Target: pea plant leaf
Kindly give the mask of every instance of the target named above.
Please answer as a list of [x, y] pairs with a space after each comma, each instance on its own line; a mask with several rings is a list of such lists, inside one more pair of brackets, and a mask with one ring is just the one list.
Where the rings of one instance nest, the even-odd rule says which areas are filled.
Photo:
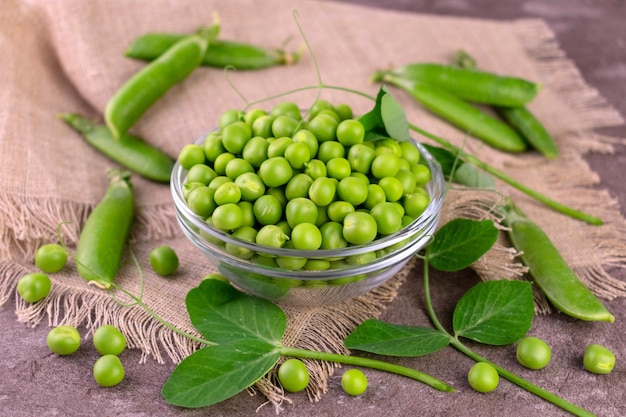
[[410, 139], [409, 132], [409, 126], [404, 109], [387, 90], [383, 85], [379, 90], [374, 108], [369, 112], [359, 118], [365, 129], [365, 141], [372, 141], [384, 138], [393, 138], [399, 141], [407, 141]]
[[385, 322], [370, 318], [358, 326], [344, 341], [344, 346], [349, 349], [353, 349], [382, 355], [402, 357], [410, 357], [426, 355], [437, 351], [449, 345], [449, 337], [434, 329], [429, 327], [398, 325]]
[[235, 395], [252, 385], [272, 369], [280, 357], [280, 351], [276, 346], [254, 338], [235, 339], [229, 343], [209, 346], [200, 349], [185, 358], [172, 372], [162, 388], [162, 395], [168, 403], [182, 407], [195, 408], [212, 405]]
[[475, 220], [460, 218], [455, 218], [440, 228], [436, 233], [433, 242], [427, 247], [426, 256], [430, 265], [436, 269], [446, 272], [457, 271], [468, 267], [490, 249], [497, 239], [498, 231], [492, 220]]
[[481, 343], [493, 345], [507, 345], [515, 342], [524, 336], [531, 327], [534, 316], [534, 307], [533, 296], [530, 282], [511, 280], [484, 281], [472, 287], [458, 302], [453, 313], [453, 327], [456, 337], [461, 336]]
[[269, 301], [242, 293], [229, 284], [216, 280], [204, 280], [198, 287], [189, 291], [186, 298], [186, 305], [192, 324], [209, 341], [220, 344], [243, 338], [255, 338], [276, 346], [280, 343], [286, 328], [286, 317], [283, 311], [277, 306]]

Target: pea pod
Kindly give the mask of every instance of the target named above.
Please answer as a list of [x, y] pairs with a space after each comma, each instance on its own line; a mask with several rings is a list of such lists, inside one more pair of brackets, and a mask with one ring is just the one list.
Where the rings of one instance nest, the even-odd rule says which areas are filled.
[[[214, 41], [207, 50], [202, 59], [201, 65], [220, 68], [233, 67], [239, 70], [252, 70], [261, 69], [273, 66], [294, 64], [299, 60], [300, 53], [291, 53], [279, 48], [271, 49], [247, 43], [220, 39]], [[169, 33], [147, 33], [135, 39], [124, 52], [126, 57], [147, 61], [151, 61], [158, 58], [177, 42], [189, 35]]]
[[76, 259], [77, 271], [81, 277], [105, 289], [109, 289], [119, 269], [124, 248], [127, 242], [134, 217], [134, 197], [129, 172], [115, 169], [110, 171], [109, 176], [110, 180], [108, 188], [104, 196], [89, 215], [86, 222], [81, 231], [76, 252]]
[[515, 130], [505, 123], [491, 116], [456, 96], [446, 91], [436, 87], [420, 83], [398, 76], [388, 74], [383, 80], [406, 91], [426, 108], [468, 133], [482, 140], [491, 146], [504, 151], [516, 153], [523, 152], [527, 146], [525, 142]]
[[122, 135], [119, 140], [115, 140], [107, 127], [77, 114], [71, 113], [65, 113], [59, 117], [80, 133], [87, 142], [102, 153], [123, 166], [148, 179], [159, 182], [169, 183], [174, 161], [170, 156], [139, 138], [129, 134]]
[[535, 282], [555, 308], [568, 315], [582, 320], [614, 322], [615, 318], [605, 307], [597, 297], [582, 283], [576, 274], [562, 257], [550, 239], [540, 227], [524, 216], [519, 209], [511, 203], [504, 207], [506, 225], [510, 228], [508, 233], [514, 247], [522, 253], [521, 258], [523, 263], [529, 268], [529, 272]]
[[425, 84], [445, 90], [459, 97], [472, 102], [504, 106], [519, 106], [527, 103], [534, 99], [540, 88], [538, 84], [516, 77], [502, 76], [489, 72], [460, 68], [455, 66], [431, 63], [413, 63], [386, 71], [379, 71], [374, 75], [374, 79], [385, 81], [387, 77], [401, 77], [421, 84]]
[[104, 115], [106, 122], [114, 138], [118, 139], [127, 132], [144, 113], [173, 86], [187, 78], [200, 64], [209, 44], [216, 38], [219, 31], [219, 24], [217, 23], [210, 28], [187, 37], [176, 43], [163, 54], [136, 73], [117, 91], [107, 104]]
[[[507, 107], [497, 106], [493, 107], [499, 115], [520, 133], [525, 140], [536, 150], [543, 154], [546, 158], [551, 159], [557, 157], [559, 153], [558, 148], [554, 139], [537, 118], [524, 106]], [[455, 65], [462, 68], [471, 69], [476, 69], [476, 62], [466, 51], [458, 51], [455, 55]]]

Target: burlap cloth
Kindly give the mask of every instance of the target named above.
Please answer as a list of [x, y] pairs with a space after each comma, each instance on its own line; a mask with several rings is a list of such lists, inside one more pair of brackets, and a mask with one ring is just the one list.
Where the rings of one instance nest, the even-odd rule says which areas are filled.
[[[8, 301], [20, 276], [36, 270], [32, 256], [39, 245], [57, 240], [57, 226], [63, 221], [62, 236], [73, 248], [82, 224], [107, 187], [106, 170], [114, 165], [87, 144], [56, 116], [69, 110], [98, 118], [112, 94], [127, 78], [145, 64], [123, 57], [124, 48], [138, 35], [154, 31], [188, 32], [211, 22], [214, 11], [222, 17], [222, 37], [274, 47], [291, 38], [288, 48], [297, 49], [303, 44], [294, 19], [295, 9], [317, 60], [323, 82], [376, 94], [378, 86], [369, 84], [369, 78], [375, 69], [421, 61], [449, 62], [453, 53], [461, 48], [470, 52], [485, 70], [524, 77], [541, 83], [544, 88], [530, 107], [557, 139], [562, 155], [549, 163], [538, 155], [511, 156], [492, 150], [427, 113], [404, 93], [393, 89], [395, 97], [404, 105], [410, 121], [469, 150], [519, 180], [561, 202], [599, 216], [606, 222], [602, 227], [590, 226], [553, 212], [502, 185], [502, 194], [511, 194], [530, 217], [545, 229], [565, 258], [596, 293], [607, 299], [626, 295], [626, 283], [611, 277], [610, 271], [626, 262], [626, 224], [610, 194], [595, 187], [599, 180], [581, 157], [588, 152], [612, 153], [614, 145], [622, 140], [596, 134], [594, 128], [623, 124], [623, 119], [592, 89], [585, 84], [573, 64], [563, 54], [546, 25], [540, 19], [500, 22], [408, 14], [328, 3], [279, 0], [253, 1], [144, 0], [130, 3], [120, 0], [67, 0], [62, 2], [3, 0], [0, 15], [2, 62], [0, 66], [0, 233], [0, 305]], [[136, 125], [134, 132], [176, 157], [179, 149], [214, 126], [221, 111], [246, 105], [239, 93], [250, 102], [318, 82], [313, 60], [307, 52], [297, 65], [254, 72], [230, 72], [227, 77], [221, 70], [202, 68], [160, 100]], [[184, 307], [184, 296], [213, 266], [183, 237], [175, 221], [169, 187], [134, 177], [138, 214], [130, 246], [142, 264], [145, 281], [144, 301], [165, 319], [187, 331], [192, 331]], [[71, 261], [65, 270], [54, 275], [53, 291], [46, 301], [31, 306], [16, 300], [17, 318], [33, 327], [45, 319], [48, 325], [67, 323], [91, 328], [110, 322], [124, 329], [131, 347], [141, 349], [147, 358], [180, 360], [197, 347], [155, 322], [140, 308], [122, 306], [107, 293], [86, 286]], [[285, 344], [343, 352], [342, 338], [364, 319], [378, 316], [400, 289], [404, 278], [420, 275], [411, 265], [378, 290], [343, 304], [309, 309], [286, 308], [290, 322]], [[442, 223], [457, 216], [494, 217], [490, 211], [500, 196], [451, 189], [447, 196]], [[473, 266], [482, 278], [523, 278], [524, 269], [503, 237], [495, 249]], [[177, 249], [182, 268], [169, 280], [155, 276], [147, 264], [148, 251], [163, 242]], [[129, 256], [121, 269], [117, 283], [132, 291], [139, 292], [139, 275]], [[315, 371], [309, 393], [313, 400], [323, 392], [332, 365], [311, 364]], [[371, 101], [334, 91], [323, 91], [323, 98], [351, 103], [357, 114], [370, 109]], [[282, 392], [266, 378], [256, 386], [276, 404], [281, 402]], [[288, 96], [304, 107], [313, 101], [314, 91]], [[546, 312], [549, 307], [538, 298], [538, 310]]]

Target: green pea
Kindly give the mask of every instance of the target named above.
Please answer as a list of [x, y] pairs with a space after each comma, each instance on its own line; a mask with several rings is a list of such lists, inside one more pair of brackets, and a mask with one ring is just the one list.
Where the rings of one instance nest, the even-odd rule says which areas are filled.
[[414, 175], [416, 179], [416, 187], [423, 187], [430, 181], [431, 175], [430, 169], [424, 165], [418, 164], [411, 167], [411, 171]]
[[370, 172], [372, 163], [376, 156], [375, 150], [368, 146], [363, 144], [357, 144], [350, 147], [347, 158], [350, 163], [352, 170], [363, 174], [367, 174]]
[[244, 173], [251, 173], [255, 171], [251, 163], [241, 158], [236, 157], [231, 160], [226, 164], [225, 171], [226, 176], [234, 180], [239, 176]]
[[302, 250], [315, 250], [319, 249], [322, 243], [322, 235], [319, 229], [315, 224], [309, 223], [299, 223], [293, 227], [291, 235], [291, 241], [294, 247], [294, 248]]
[[404, 201], [404, 210], [407, 215], [413, 218], [417, 218], [424, 212], [428, 205], [430, 201], [429, 196], [424, 193], [417, 192], [412, 194], [405, 196]]
[[285, 188], [285, 197], [290, 200], [300, 197], [308, 197], [309, 189], [313, 182], [312, 178], [306, 174], [300, 173], [295, 175], [290, 179]]
[[247, 142], [242, 151], [242, 157], [247, 161], [253, 166], [258, 168], [268, 157], [269, 142], [264, 138], [260, 136], [254, 136]]
[[313, 159], [305, 164], [305, 169], [304, 173], [310, 176], [314, 180], [318, 178], [327, 176], [327, 171], [326, 164], [322, 161], [317, 159]]
[[363, 204], [366, 209], [370, 209], [374, 207], [374, 206], [378, 204], [386, 201], [386, 196], [384, 191], [380, 185], [376, 184], [369, 184], [367, 187], [367, 197]]
[[240, 207], [233, 203], [227, 203], [219, 206], [215, 209], [211, 217], [213, 225], [220, 230], [225, 231], [233, 230], [241, 227], [242, 221], [242, 213]]
[[342, 224], [338, 222], [331, 221], [323, 224], [320, 228], [320, 232], [322, 236], [322, 242], [319, 248], [324, 250], [331, 249], [337, 249], [344, 248], [348, 246], [348, 242], [343, 235], [343, 228]]
[[233, 154], [240, 154], [242, 151], [246, 143], [252, 136], [252, 131], [250, 126], [246, 123], [242, 121], [235, 121], [222, 129], [222, 144], [227, 151]]
[[[250, 259], [255, 255], [255, 251], [247, 248], [244, 248], [239, 245], [234, 244], [230, 243], [225, 243], [225, 250], [229, 253], [240, 258], [245, 259]], [[233, 231], [232, 236], [245, 241], [254, 243], [256, 241], [257, 231], [255, 228], [248, 226], [242, 226], [237, 229]]]
[[257, 223], [253, 208], [253, 204], [248, 201], [241, 201], [236, 204], [240, 207], [242, 213], [242, 220], [241, 227], [245, 226], [254, 227]]
[[191, 183], [195, 182], [205, 184], [203, 185], [208, 185], [213, 179], [217, 177], [217, 173], [213, 169], [207, 165], [203, 164], [196, 164], [189, 169], [187, 176], [186, 181]]
[[258, 172], [259, 176], [268, 187], [278, 187], [287, 183], [293, 177], [293, 169], [287, 160], [283, 157], [273, 157], [275, 158], [270, 158], [264, 161], [261, 165]]
[[253, 205], [254, 214], [258, 222], [263, 225], [275, 225], [281, 218], [283, 213], [283, 209], [279, 201], [273, 195], [266, 194], [256, 199]]
[[336, 192], [336, 186], [337, 182], [333, 179], [325, 177], [319, 177], [313, 181], [309, 190], [309, 197], [313, 202], [319, 206], [325, 206], [329, 204], [334, 200]]
[[272, 131], [272, 127], [275, 117], [270, 115], [266, 115], [258, 117], [253, 123], [252, 126], [252, 132], [253, 136], [257, 136], [263, 138], [268, 138], [273, 135]]
[[355, 207], [351, 203], [347, 201], [334, 201], [328, 206], [327, 211], [328, 216], [332, 221], [341, 223], [349, 213], [355, 212]]
[[232, 182], [234, 181], [230, 178], [222, 175], [217, 177], [212, 180], [211, 181], [208, 185], [209, 188], [216, 189], [224, 183]]
[[18, 293], [25, 302], [34, 303], [43, 299], [50, 293], [51, 287], [51, 281], [48, 275], [41, 273], [32, 273], [24, 275], [18, 282], [17, 287]]
[[216, 189], [213, 197], [216, 204], [220, 206], [224, 204], [232, 203], [235, 204], [239, 202], [241, 198], [241, 191], [239, 187], [233, 182], [225, 182]]
[[392, 152], [388, 152], [376, 156], [372, 162], [371, 167], [371, 174], [375, 177], [380, 179], [386, 177], [394, 177], [398, 173], [399, 167], [399, 157]]
[[385, 177], [380, 179], [379, 183], [378, 183], [383, 190], [386, 196], [386, 200], [392, 202], [400, 200], [402, 197], [404, 192], [402, 186], [402, 182], [395, 177]]
[[337, 192], [342, 201], [347, 202], [356, 207], [365, 202], [368, 196], [368, 184], [359, 178], [349, 176], [340, 180], [337, 186]]
[[343, 158], [345, 155], [345, 149], [343, 145], [338, 142], [334, 141], [327, 141], [320, 144], [317, 155], [317, 159], [318, 159], [325, 163], [329, 161], [334, 158]]
[[370, 214], [375, 219], [378, 233], [385, 235], [388, 235], [397, 232], [401, 227], [402, 215], [393, 203], [384, 202], [378, 204], [371, 209]]
[[311, 158], [315, 158], [318, 152], [319, 147], [318, 140], [312, 132], [307, 129], [300, 129], [293, 135], [293, 139], [294, 143], [303, 143], [307, 145], [309, 149]]
[[221, 133], [214, 131], [207, 135], [204, 141], [204, 151], [206, 159], [211, 162], [214, 162], [217, 157], [218, 156], [226, 151], [223, 145]]
[[193, 166], [197, 164], [203, 164], [205, 161], [205, 153], [203, 147], [197, 144], [186, 144], [180, 151], [177, 159], [179, 163], [183, 169], [188, 170]]
[[328, 176], [335, 179], [340, 180], [350, 176], [351, 174], [351, 169], [350, 164], [346, 158], [340, 157], [336, 157], [338, 158], [333, 158], [327, 162], [327, 168]]
[[291, 143], [285, 150], [285, 157], [293, 168], [297, 170], [304, 168], [305, 165], [311, 158], [310, 148], [304, 143]]
[[284, 101], [277, 104], [271, 109], [270, 114], [275, 117], [282, 115], [288, 116], [298, 121], [302, 119], [301, 111], [299, 107], [296, 103], [288, 101]]
[[221, 130], [227, 126], [233, 123], [240, 121], [243, 115], [242, 111], [234, 109], [230, 109], [225, 111], [220, 115], [218, 124]]
[[203, 218], [211, 216], [217, 206], [214, 197], [216, 190], [207, 186], [199, 186], [190, 191], [187, 198], [187, 204], [191, 211]]
[[278, 248], [282, 248], [289, 237], [285, 234], [281, 228], [275, 225], [265, 225], [257, 232], [256, 241], [257, 244], [272, 247]]
[[279, 157], [285, 156], [285, 152], [288, 146], [294, 143], [292, 137], [283, 136], [285, 137], [277, 137], [269, 144], [267, 154], [268, 158]]
[[67, 259], [67, 254], [64, 248], [58, 244], [46, 244], [39, 247], [36, 251], [34, 261], [36, 266], [44, 273], [54, 273], [60, 271], [66, 265]]
[[338, 123], [333, 117], [324, 114], [320, 114], [311, 119], [308, 125], [308, 129], [315, 135], [319, 142], [322, 142], [334, 140], [336, 136], [336, 130]]
[[412, 193], [415, 189], [417, 185], [417, 180], [415, 175], [411, 171], [404, 169], [400, 169], [395, 177], [400, 181], [402, 185], [403, 193]]
[[338, 124], [336, 132], [337, 140], [342, 144], [346, 146], [352, 146], [363, 142], [365, 133], [365, 129], [363, 125], [360, 121], [352, 119], [348, 119], [342, 121]]
[[326, 270], [330, 268], [330, 261], [326, 259], [307, 259], [306, 263], [304, 264], [303, 269], [313, 271], [317, 271]]
[[245, 121], [248, 125], [252, 126], [255, 120], [262, 116], [264, 116], [268, 114], [264, 109], [256, 108], [255, 109], [251, 109], [246, 112], [243, 117], [244, 123]]
[[228, 152], [224, 152], [217, 157], [213, 165], [213, 169], [215, 170], [218, 175], [222, 176], [226, 175], [226, 167], [228, 163], [237, 157], [233, 154]]
[[292, 117], [285, 115], [280, 115], [275, 117], [274, 121], [272, 123], [272, 134], [276, 137], [292, 137], [299, 125], [299, 120], [295, 119]]
[[[156, 273], [162, 276], [168, 276], [176, 272], [179, 266], [179, 259], [177, 254], [171, 246], [161, 245], [154, 248], [149, 255], [149, 261], [152, 268]], [[111, 351], [106, 353], [112, 353]]]
[[240, 191], [241, 199], [252, 202], [265, 194], [266, 189], [265, 185], [261, 179], [256, 173], [252, 172], [247, 172], [240, 175], [235, 179], [234, 183], [238, 187]]
[[401, 157], [409, 162], [410, 165], [416, 165], [420, 162], [421, 156], [419, 150], [412, 142], [404, 141], [399, 144], [401, 151]]
[[377, 232], [377, 225], [375, 219], [370, 214], [363, 212], [357, 212], [351, 213], [346, 216], [343, 223], [343, 236], [348, 243], [359, 245], [368, 243], [375, 239]]
[[309, 199], [301, 197], [300, 198], [296, 198], [289, 201], [286, 206], [285, 213], [286, 219], [290, 227], [294, 228], [297, 224], [304, 223], [310, 223], [314, 224], [316, 222], [318, 215], [318, 209], [316, 204]]
[[583, 366], [588, 371], [597, 374], [608, 374], [613, 370], [616, 360], [615, 355], [612, 351], [601, 345], [597, 344], [590, 344], [586, 349], [583, 358]]
[[341, 120], [352, 119], [353, 117], [353, 111], [351, 107], [347, 104], [343, 103], [340, 103], [336, 105], [335, 104], [334, 108], [336, 112], [339, 116]]

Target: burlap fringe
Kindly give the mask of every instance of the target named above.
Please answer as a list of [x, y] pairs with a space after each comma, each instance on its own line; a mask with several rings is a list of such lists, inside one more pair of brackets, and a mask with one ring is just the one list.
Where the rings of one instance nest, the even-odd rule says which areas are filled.
[[[61, 231], [64, 242], [69, 246], [74, 245], [78, 240], [81, 229], [93, 207], [73, 202], [54, 199], [40, 199], [32, 197], [17, 196], [13, 194], [0, 193], [0, 211], [3, 215], [0, 219], [0, 255], [4, 259], [11, 257], [22, 259], [29, 259], [33, 257], [37, 248], [43, 244], [59, 241], [57, 231], [62, 222]], [[170, 238], [181, 233], [175, 219], [173, 204], [165, 204], [156, 206], [142, 206], [137, 208], [137, 214], [130, 238], [130, 242]]]

